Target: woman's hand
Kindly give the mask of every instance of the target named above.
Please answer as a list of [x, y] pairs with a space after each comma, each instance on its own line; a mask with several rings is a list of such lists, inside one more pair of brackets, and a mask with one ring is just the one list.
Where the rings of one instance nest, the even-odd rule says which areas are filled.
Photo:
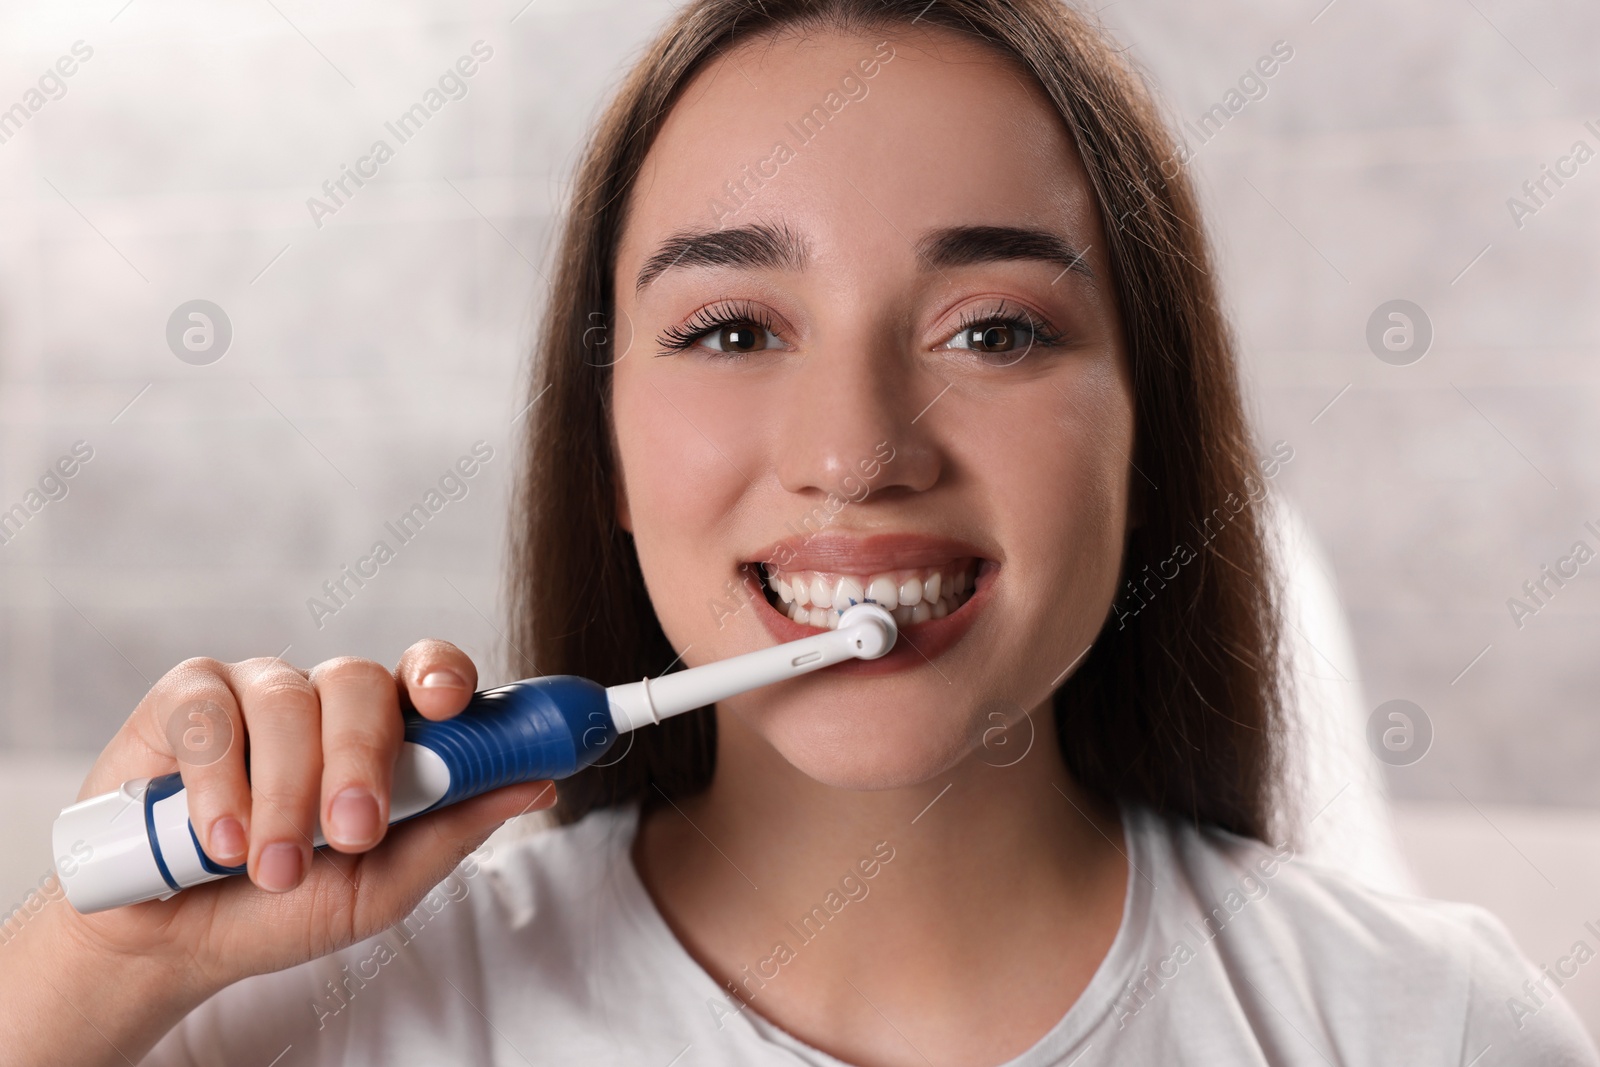
[[[393, 673], [373, 661], [341, 657], [304, 672], [276, 658], [230, 663], [194, 658], [175, 667], [152, 688], [99, 757], [78, 796], [82, 799], [114, 790], [126, 780], [181, 771], [194, 831], [211, 859], [228, 866], [248, 863], [248, 875], [196, 886], [169, 898], [82, 916], [59, 900], [29, 940], [60, 968], [60, 980], [84, 997], [93, 972], [170, 976], [162, 1004], [147, 1005], [169, 1025], [211, 994], [241, 977], [284, 968], [335, 951], [394, 924], [507, 818], [555, 803], [553, 782], [509, 786], [391, 828], [387, 826], [392, 769], [403, 738], [402, 705], [432, 720], [450, 719], [465, 707], [476, 687], [477, 672], [469, 657], [450, 643], [427, 639], [409, 648]], [[211, 745], [184, 744], [195, 711], [210, 728]], [[332, 848], [313, 853], [311, 839], [320, 825]], [[20, 963], [0, 961], [0, 973]]]

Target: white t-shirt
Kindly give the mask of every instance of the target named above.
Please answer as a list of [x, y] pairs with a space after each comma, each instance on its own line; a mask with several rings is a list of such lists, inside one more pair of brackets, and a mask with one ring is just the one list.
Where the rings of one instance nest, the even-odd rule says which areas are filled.
[[[1502, 924], [1481, 908], [1376, 893], [1337, 873], [1240, 837], [1125, 808], [1123, 815], [1131, 870], [1121, 929], [1087, 988], [1054, 1028], [1005, 1067], [1093, 1067], [1100, 1064], [1466, 1067], [1596, 1065], [1600, 1056], [1552, 984], [1523, 959]], [[480, 850], [395, 928], [328, 957], [231, 985], [194, 1011], [150, 1053], [146, 1066], [255, 1064], [261, 1067], [612, 1064], [668, 1067], [842, 1065], [759, 1017], [760, 992], [746, 1011], [695, 962], [671, 933], [638, 877], [629, 855], [639, 814], [631, 807], [594, 813], [577, 824]], [[828, 898], [832, 922], [864, 921], [872, 906], [869, 879], [866, 892]]]

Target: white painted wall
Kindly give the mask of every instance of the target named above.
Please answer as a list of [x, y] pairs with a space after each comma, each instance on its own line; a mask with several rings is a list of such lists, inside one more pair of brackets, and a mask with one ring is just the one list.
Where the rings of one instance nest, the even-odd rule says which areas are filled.
[[[154, 678], [187, 655], [285, 655], [304, 664], [344, 652], [392, 660], [418, 635], [446, 636], [493, 663], [485, 680], [510, 677], [498, 642], [500, 546], [522, 354], [538, 311], [553, 220], [586, 122], [668, 6], [644, 0], [385, 4], [25, 3], [0, 1], [0, 109], [11, 106], [80, 39], [94, 54], [0, 151], [0, 510], [16, 502], [80, 439], [95, 456], [0, 552], [0, 771], [10, 792], [39, 799], [5, 821], [0, 883], [15, 900], [47, 862], [29, 837]], [[1586, 918], [1584, 898], [1503, 881], [1518, 868], [1494, 850], [1508, 838], [1592, 893], [1600, 727], [1594, 712], [1600, 583], [1587, 566], [1519, 629], [1506, 601], [1600, 523], [1600, 304], [1595, 298], [1600, 162], [1586, 164], [1518, 228], [1506, 201], [1580, 139], [1600, 150], [1599, 11], [1576, 0], [1419, 0], [1415, 3], [1119, 0], [1102, 13], [1163, 94], [1175, 124], [1195, 121], [1281, 40], [1294, 56], [1195, 156], [1262, 442], [1289, 441], [1296, 455], [1277, 480], [1325, 550], [1367, 702], [1413, 699], [1430, 715], [1436, 739], [1424, 760], [1381, 773], [1400, 805], [1405, 854], [1426, 890], [1491, 903], [1541, 959]], [[315, 627], [305, 602], [478, 439], [498, 450], [482, 475], [342, 611]], [[315, 227], [305, 202], [479, 39], [494, 49], [460, 100], [451, 102], [336, 216]], [[1422, 305], [1436, 334], [1427, 357], [1405, 368], [1379, 362], [1363, 336], [1373, 309], [1398, 296]], [[180, 363], [164, 341], [168, 315], [195, 297], [221, 304], [234, 324], [230, 351], [209, 367]], [[1472, 823], [1504, 809], [1504, 836]]]

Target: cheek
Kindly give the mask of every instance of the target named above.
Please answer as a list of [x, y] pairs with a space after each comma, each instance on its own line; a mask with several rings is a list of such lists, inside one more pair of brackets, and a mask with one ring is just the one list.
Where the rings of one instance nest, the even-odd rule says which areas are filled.
[[734, 576], [735, 548], [724, 541], [729, 518], [750, 486], [740, 468], [754, 472], [759, 462], [759, 441], [727, 415], [729, 398], [705, 383], [683, 382], [647, 364], [627, 369], [620, 363], [614, 372], [612, 402], [618, 453], [632, 530], [644, 577], [664, 629], [676, 646], [693, 642], [702, 625], [714, 625], [715, 615], [706, 605], [727, 594], [726, 582]]
[[1006, 544], [1014, 592], [1034, 613], [1056, 619], [1076, 630], [1097, 627], [1114, 593], [1127, 524], [1129, 462], [1133, 435], [1132, 394], [1113, 362], [1106, 360], [1071, 369], [1048, 387], [1029, 391], [1003, 420], [989, 420], [981, 464], [1002, 543]]
[[1062, 442], [1061, 476], [1074, 499], [1057, 499], [1057, 505], [1071, 512], [1070, 524], [1082, 530], [1095, 530], [1115, 539], [1114, 565], [1120, 561], [1121, 542], [1127, 526], [1134, 430], [1133, 401], [1130, 387], [1113, 366], [1096, 365], [1066, 396], [1054, 424]]

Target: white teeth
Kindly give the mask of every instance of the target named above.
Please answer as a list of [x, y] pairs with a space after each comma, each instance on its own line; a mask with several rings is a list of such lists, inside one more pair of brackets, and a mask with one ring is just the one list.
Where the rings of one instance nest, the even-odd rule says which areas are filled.
[[868, 599], [878, 604], [887, 610], [893, 611], [899, 605], [898, 588], [892, 575], [880, 574], [871, 578], [868, 587], [865, 592]]
[[964, 569], [876, 572], [870, 576], [807, 571], [780, 573], [774, 570], [765, 575], [765, 584], [776, 594], [774, 601], [778, 610], [795, 622], [817, 628], [835, 629], [840, 615], [852, 605], [870, 601], [892, 612], [898, 623], [905, 626], [945, 617], [960, 608], [975, 585], [970, 562]]

